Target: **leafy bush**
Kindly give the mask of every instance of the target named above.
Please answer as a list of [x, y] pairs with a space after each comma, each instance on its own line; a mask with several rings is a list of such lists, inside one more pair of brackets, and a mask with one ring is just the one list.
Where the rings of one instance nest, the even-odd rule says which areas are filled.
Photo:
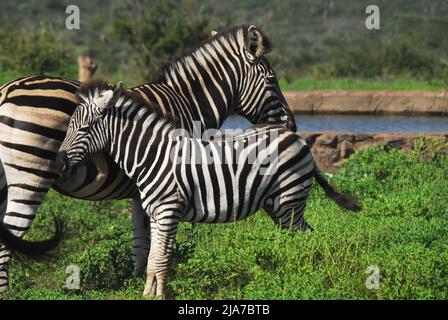
[[66, 44], [58, 40], [51, 29], [42, 26], [38, 29], [12, 28], [6, 28], [0, 29], [0, 69], [5, 70], [13, 70], [21, 75], [34, 73], [43, 74], [52, 74], [65, 77], [76, 78], [77, 68], [75, 56], [71, 54]]
[[417, 79], [429, 81], [433, 79], [445, 79], [448, 75], [448, 66], [441, 61], [438, 53], [415, 45], [416, 39], [398, 38], [386, 43], [379, 40], [372, 40], [366, 43], [361, 43], [355, 46], [351, 46], [337, 52], [334, 57], [327, 62], [316, 64], [313, 68], [314, 75], [322, 77], [343, 77], [368, 78], [407, 77], [411, 79]]
[[[127, 41], [134, 50], [134, 54], [137, 58], [144, 81], [156, 80], [157, 72], [162, 65], [170, 61], [175, 57], [184, 54], [203, 40], [209, 37], [210, 32], [207, 28], [209, 20], [202, 16], [198, 17], [197, 7], [193, 6], [194, 2], [185, 3], [185, 2], [173, 0], [165, 0], [161, 1], [143, 1], [141, 5], [137, 6], [138, 12], [133, 12], [129, 15], [122, 14], [113, 21], [114, 26], [114, 30], [119, 41]], [[135, 10], [135, 6], [133, 5], [131, 10]]]
[[132, 253], [132, 238], [128, 231], [132, 226], [128, 223], [123, 225], [110, 225], [105, 229], [101, 227], [87, 239], [83, 237], [82, 241], [89, 244], [79, 255], [75, 261], [75, 265], [79, 266], [81, 273], [81, 288], [84, 290], [94, 290], [100, 288], [106, 290], [114, 290], [121, 287], [125, 279], [130, 278], [133, 272]]

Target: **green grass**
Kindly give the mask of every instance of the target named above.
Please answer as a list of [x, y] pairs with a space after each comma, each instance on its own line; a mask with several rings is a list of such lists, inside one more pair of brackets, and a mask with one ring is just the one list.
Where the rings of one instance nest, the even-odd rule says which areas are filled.
[[[306, 76], [288, 83], [286, 80], [279, 80], [280, 86], [283, 91], [327, 90], [432, 90], [446, 90], [448, 87], [448, 82], [445, 80], [421, 81], [410, 78], [404, 79], [395, 78], [387, 79], [369, 79], [345, 78], [323, 79]], [[106, 77], [100, 73], [97, 73], [96, 76], [102, 78], [106, 78], [113, 83], [117, 83], [123, 80], [125, 87], [133, 87], [143, 83], [141, 79], [120, 73], [116, 73], [109, 77]], [[17, 71], [0, 70], [0, 86], [7, 82], [25, 75]], [[70, 70], [72, 75], [77, 70]], [[58, 76], [57, 73], [52, 75]]]
[[[4, 84], [8, 82], [19, 78], [28, 75], [18, 71], [0, 70], [0, 88]], [[128, 79], [124, 81], [124, 86], [129, 88], [136, 86], [140, 84], [139, 80], [132, 78], [130, 79], [124, 75], [120, 73], [115, 73], [112, 77], [108, 79], [111, 83], [117, 83], [123, 79]], [[71, 72], [72, 76], [68, 77], [62, 75], [57, 73], [48, 74], [48, 75], [57, 76], [61, 77], [66, 78], [76, 79], [78, 77], [74, 76], [76, 73], [76, 67], [75, 70], [70, 70], [65, 73]], [[94, 76], [100, 78], [107, 78], [99, 73]], [[37, 73], [29, 73], [29, 75], [35, 74]]]
[[25, 75], [23, 74], [22, 74], [18, 71], [0, 70], [0, 88], [4, 84], [15, 79], [16, 79], [20, 77]]
[[[306, 217], [315, 230], [312, 234], [297, 233], [292, 235], [275, 227], [269, 218], [261, 212], [248, 220], [224, 225], [201, 225], [181, 224], [169, 278], [168, 298], [175, 299], [448, 299], [448, 144], [431, 143], [424, 139], [417, 144], [417, 152], [407, 153], [393, 149], [371, 148], [354, 154], [338, 174], [329, 178], [341, 190], [359, 195], [364, 207], [361, 213], [346, 213], [324, 197], [322, 190], [315, 185], [307, 206]], [[131, 244], [131, 221], [129, 217], [129, 201], [103, 202], [76, 201], [51, 192], [39, 212], [29, 238], [39, 239], [48, 237], [51, 224], [51, 213], [56, 213], [67, 220], [66, 234], [55, 261], [43, 263], [30, 262], [27, 268], [16, 260], [11, 265], [11, 290], [4, 296], [9, 299], [140, 299], [145, 279], [132, 277]], [[76, 292], [65, 289], [66, 269], [71, 263], [79, 266], [82, 276], [81, 289]], [[380, 286], [378, 290], [366, 288], [368, 266], [378, 266], [380, 274]]]
[[280, 86], [282, 90], [287, 91], [323, 90], [443, 90], [448, 88], [448, 82], [445, 80], [434, 80], [430, 82], [421, 81], [413, 79], [371, 79], [367, 80], [352, 78], [322, 79], [309, 77], [305, 77], [289, 83], [284, 80], [280, 80]]

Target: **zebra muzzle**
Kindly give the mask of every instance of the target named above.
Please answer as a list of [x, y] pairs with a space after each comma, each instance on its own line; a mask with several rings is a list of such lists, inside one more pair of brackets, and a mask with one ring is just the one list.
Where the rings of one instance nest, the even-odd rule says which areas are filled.
[[294, 132], [297, 132], [297, 126], [293, 115], [292, 118], [293, 119], [288, 120], [288, 122], [286, 128]]
[[68, 156], [66, 151], [59, 151], [57, 154], [56, 160], [57, 170], [60, 176], [63, 177], [68, 177], [72, 171], [69, 162]]

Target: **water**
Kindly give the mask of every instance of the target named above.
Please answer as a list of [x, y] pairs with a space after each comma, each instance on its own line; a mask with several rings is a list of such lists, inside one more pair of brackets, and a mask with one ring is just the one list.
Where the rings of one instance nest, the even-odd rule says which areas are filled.
[[[448, 132], [448, 117], [436, 116], [393, 116], [389, 115], [385, 116], [361, 115], [296, 115], [296, 121], [299, 131], [334, 131], [357, 132], [429, 132]], [[235, 115], [231, 115], [225, 122], [222, 129], [234, 129], [239, 128], [244, 129], [251, 125], [245, 118]]]

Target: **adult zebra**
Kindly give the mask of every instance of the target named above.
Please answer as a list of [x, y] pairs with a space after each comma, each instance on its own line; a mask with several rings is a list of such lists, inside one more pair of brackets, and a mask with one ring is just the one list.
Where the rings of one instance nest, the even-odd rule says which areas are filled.
[[143, 102], [138, 97], [106, 83], [83, 86], [80, 95], [80, 104], [70, 120], [67, 133], [57, 157], [63, 174], [68, 174], [72, 168], [81, 165], [97, 152], [106, 152], [137, 184], [144, 209], [151, 219], [151, 247], [148, 260], [146, 284], [144, 294], [163, 296], [169, 261], [179, 222], [185, 221], [209, 223], [228, 222], [243, 219], [264, 207], [273, 220], [283, 228], [306, 231], [312, 229], [303, 217], [306, 201], [314, 178], [325, 189], [326, 195], [343, 208], [359, 212], [360, 206], [352, 196], [340, 194], [328, 183], [315, 166], [309, 147], [298, 135], [280, 126], [266, 125], [252, 127], [243, 134], [213, 141], [180, 136], [171, 121], [150, 106], [142, 107]]
[[[143, 270], [146, 262], [146, 248], [145, 237], [148, 233], [143, 226], [140, 201], [136, 198], [137, 191], [134, 185], [111, 159], [99, 154], [95, 160], [78, 169], [77, 174], [66, 181], [58, 180], [55, 163], [56, 154], [64, 137], [69, 119], [75, 109], [77, 101], [75, 93], [79, 88], [79, 83], [54, 77], [30, 76], [13, 81], [0, 88], [0, 205], [5, 213], [3, 224], [16, 235], [21, 237], [28, 231], [37, 210], [49, 188], [53, 187], [62, 193], [76, 198], [91, 200], [133, 198], [133, 215], [135, 238], [136, 271]], [[192, 133], [194, 122], [199, 123], [202, 128], [219, 128], [225, 119], [232, 110], [246, 117], [253, 123], [281, 123], [295, 131], [294, 118], [280, 91], [275, 74], [264, 55], [269, 50], [269, 42], [262, 32], [254, 26], [241, 26], [215, 35], [192, 51], [164, 68], [157, 82], [136, 87], [130, 90], [141, 95], [144, 99], [158, 104], [164, 113], [169, 113], [175, 116], [182, 127]], [[0, 246], [0, 292], [8, 286], [7, 265], [11, 255], [5, 246]]]

